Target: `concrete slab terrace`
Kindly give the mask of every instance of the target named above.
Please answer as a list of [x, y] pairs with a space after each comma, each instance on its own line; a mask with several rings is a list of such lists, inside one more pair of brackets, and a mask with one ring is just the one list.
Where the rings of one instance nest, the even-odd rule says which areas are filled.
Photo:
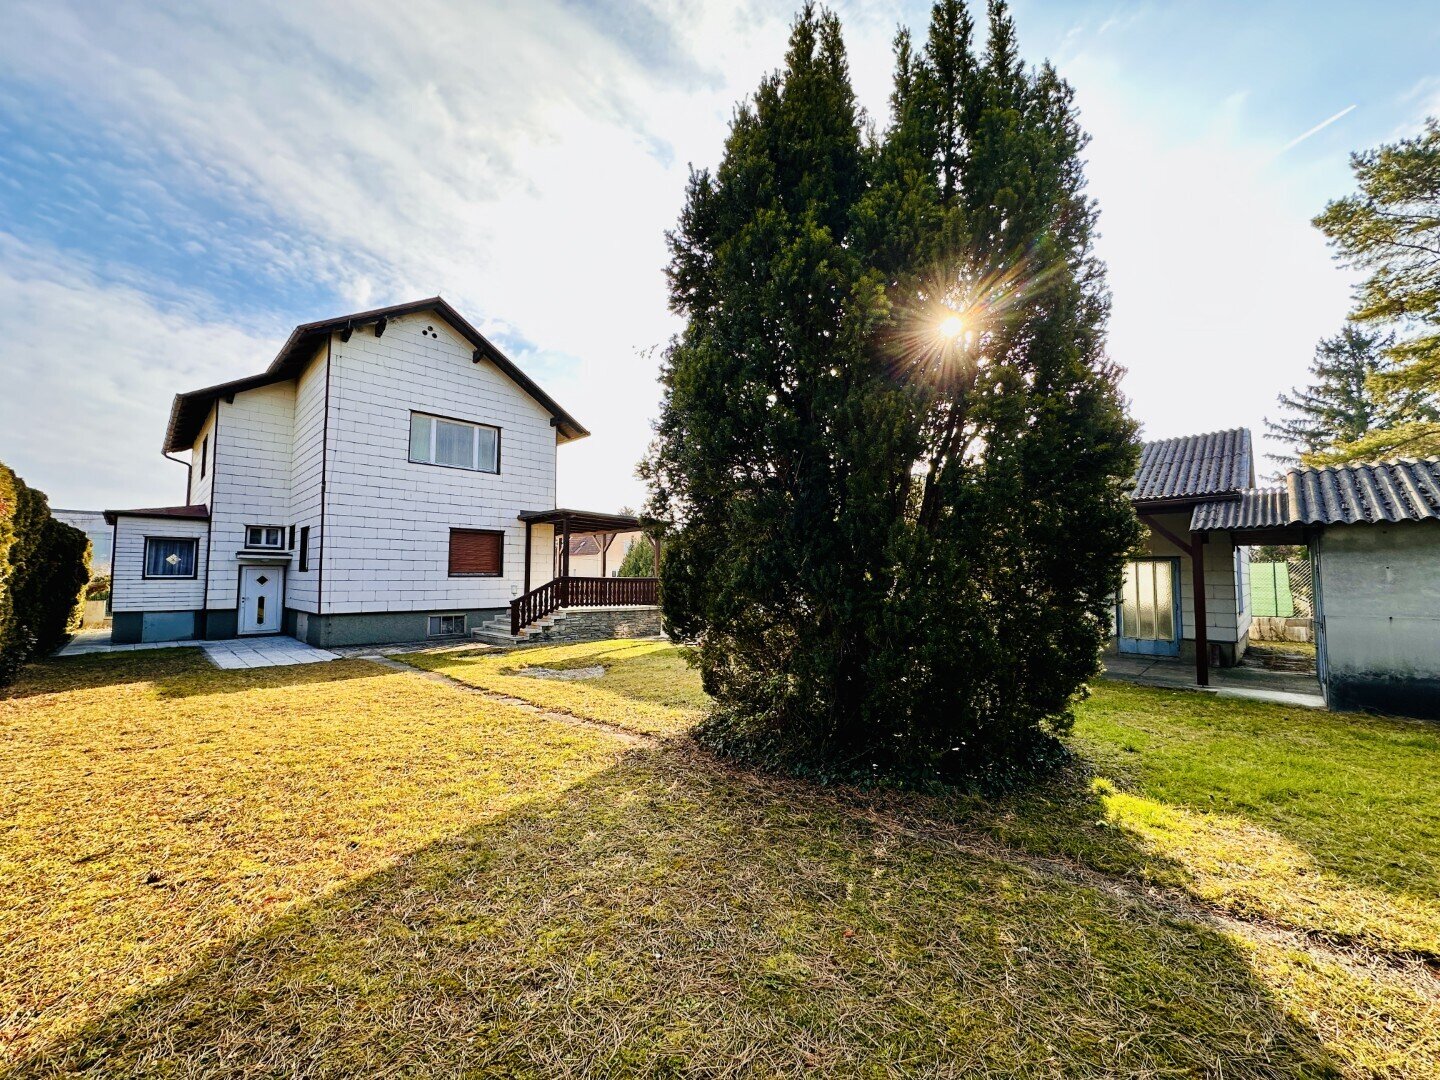
[[1210, 673], [1211, 685], [1207, 688], [1196, 687], [1193, 667], [1188, 661], [1173, 657], [1135, 656], [1126, 655], [1104, 657], [1104, 673], [1106, 677], [1142, 685], [1207, 692], [1222, 696], [1322, 709], [1326, 707], [1318, 680], [1310, 675], [1242, 667], [1212, 669]]

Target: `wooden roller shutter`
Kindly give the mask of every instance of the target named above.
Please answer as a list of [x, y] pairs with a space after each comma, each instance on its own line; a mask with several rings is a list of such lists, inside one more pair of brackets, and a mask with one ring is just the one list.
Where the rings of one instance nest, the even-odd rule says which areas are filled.
[[449, 576], [502, 576], [503, 532], [451, 528], [449, 551]]

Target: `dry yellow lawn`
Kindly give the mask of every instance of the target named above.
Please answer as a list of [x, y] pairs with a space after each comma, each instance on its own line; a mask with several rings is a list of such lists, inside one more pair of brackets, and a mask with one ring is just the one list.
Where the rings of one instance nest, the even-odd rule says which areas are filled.
[[[254, 672], [214, 672], [195, 654], [167, 651], [40, 665], [0, 700], [0, 783], [15, 794], [0, 845], [0, 1009], [13, 1074], [379, 1076], [861, 1075], [1225, 1077], [1440, 1076], [1440, 989], [1432, 966], [1381, 948], [1408, 923], [1374, 928], [1375, 947], [1351, 951], [1313, 942], [1279, 908], [1252, 926], [1226, 921], [1229, 899], [1202, 895], [1218, 863], [1250, 856], [1221, 830], [1196, 833], [1148, 807], [1161, 798], [1178, 813], [1204, 784], [1177, 765], [1199, 760], [1153, 721], [1162, 712], [1193, 741], [1209, 720], [1182, 697], [1118, 690], [1102, 694], [1080, 745], [1121, 786], [1072, 782], [996, 805], [839, 790], [747, 773], [715, 762], [679, 735], [704, 706], [680, 651], [652, 643], [614, 643], [481, 656], [429, 655], [412, 661], [597, 722], [665, 736], [647, 742], [506, 706], [431, 678], [356, 661]], [[1383, 891], [1396, 868], [1330, 851], [1282, 813], [1266, 826], [1303, 840], [1336, 872]], [[517, 667], [599, 665], [607, 674], [575, 683], [518, 677]], [[1239, 799], [1216, 775], [1209, 786], [1230, 803]], [[1144, 754], [1124, 748], [1150, 733]]]
[[397, 858], [589, 777], [614, 763], [619, 748], [604, 736], [553, 723], [363, 661], [220, 673], [192, 651], [160, 651], [51, 662], [0, 697], [0, 785], [7, 794], [0, 850], [0, 1061], [22, 1057], [254, 933], [295, 905], [314, 902], [339, 886], [392, 865]]

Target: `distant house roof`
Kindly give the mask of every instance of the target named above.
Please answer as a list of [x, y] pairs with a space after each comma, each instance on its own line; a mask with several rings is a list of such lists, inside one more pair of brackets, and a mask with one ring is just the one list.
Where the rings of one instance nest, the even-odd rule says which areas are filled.
[[1191, 531], [1222, 530], [1427, 520], [1440, 520], [1440, 458], [1418, 460], [1406, 459], [1385, 462], [1290, 469], [1283, 488], [1247, 491], [1237, 500], [1201, 504], [1193, 511]]
[[569, 552], [572, 556], [577, 555], [599, 555], [600, 547], [597, 537], [591, 534], [585, 534], [577, 536], [571, 536], [569, 544]]
[[118, 517], [182, 518], [200, 520], [208, 520], [210, 516], [207, 504], [192, 504], [182, 506], [113, 510], [105, 510], [103, 513], [106, 523], [113, 525]]
[[442, 298], [438, 296], [300, 325], [296, 327], [264, 373], [175, 395], [164, 443], [165, 453], [189, 449], [194, 443], [216, 399], [298, 377], [312, 357], [314, 348], [331, 333], [350, 331], [421, 311], [433, 311], [474, 347], [477, 356], [488, 359], [552, 415], [552, 422], [566, 440], [585, 437], [590, 433]]
[[1253, 461], [1250, 432], [1242, 427], [1232, 430], [1153, 441], [1144, 444], [1131, 498], [1136, 503], [1160, 503], [1235, 496], [1253, 485]]

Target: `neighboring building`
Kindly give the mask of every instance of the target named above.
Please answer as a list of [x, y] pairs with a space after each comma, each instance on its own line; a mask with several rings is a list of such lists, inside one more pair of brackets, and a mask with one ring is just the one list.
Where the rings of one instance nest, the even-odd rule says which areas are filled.
[[109, 575], [111, 568], [113, 535], [112, 528], [107, 522], [103, 511], [52, 509], [51, 513], [53, 517], [86, 533], [91, 542], [91, 576]]
[[[631, 547], [638, 542], [650, 543], [639, 529], [621, 532], [572, 536], [569, 549], [571, 572], [573, 576], [615, 577]], [[556, 546], [557, 573], [560, 553], [558, 542]]]
[[[114, 527], [113, 641], [132, 642], [287, 632], [315, 645], [369, 644], [463, 634], [488, 621], [506, 622], [514, 601], [526, 599], [520, 630], [566, 605], [604, 606], [612, 590], [552, 587], [555, 535], [635, 529], [636, 518], [554, 509], [558, 447], [589, 433], [441, 298], [431, 299], [298, 326], [265, 373], [176, 396], [164, 442], [165, 453], [190, 453], [186, 498], [182, 506], [105, 512]], [[653, 579], [649, 588], [628, 586], [624, 599], [654, 602]]]
[[[1197, 506], [1219, 499], [1236, 498], [1255, 483], [1251, 435], [1245, 428], [1227, 431], [1145, 443], [1131, 498], [1148, 531], [1143, 553], [1127, 563], [1126, 580], [1117, 609], [1114, 647], [1121, 653], [1196, 657], [1196, 595], [1200, 596], [1207, 661], [1224, 666], [1236, 665], [1247, 647], [1251, 617], [1245, 605], [1248, 553], [1221, 530], [1196, 539], [1191, 533], [1190, 520]], [[1195, 573], [1197, 551], [1204, 574], [1203, 589]]]
[[1248, 544], [1307, 544], [1314, 569], [1317, 667], [1328, 705], [1341, 709], [1366, 709], [1440, 720], [1440, 458], [1290, 469], [1283, 488], [1246, 491], [1238, 498], [1198, 507], [1190, 527], [1201, 537], [1216, 529]]
[[1131, 561], [1117, 614], [1114, 648], [1121, 652], [1191, 656], [1198, 684], [1207, 685], [1212, 664], [1233, 665], [1245, 651], [1251, 618], [1245, 607], [1248, 545], [1290, 544], [1307, 546], [1314, 570], [1317, 671], [1328, 705], [1338, 709], [1366, 709], [1440, 719], [1440, 459], [1290, 469], [1283, 488], [1255, 489], [1250, 432], [1238, 430], [1146, 443], [1131, 498], [1149, 531], [1143, 556]]

